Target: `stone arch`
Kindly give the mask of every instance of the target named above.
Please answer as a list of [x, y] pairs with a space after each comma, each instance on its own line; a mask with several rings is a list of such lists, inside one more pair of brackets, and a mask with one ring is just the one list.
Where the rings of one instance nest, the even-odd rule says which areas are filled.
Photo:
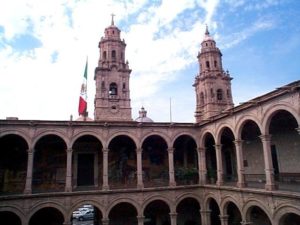
[[297, 122], [298, 123], [298, 127], [300, 127], [300, 118], [297, 112], [293, 108], [288, 105], [282, 104], [277, 104], [276, 106], [272, 105], [272, 107], [268, 108], [265, 113], [262, 122], [262, 133], [265, 134], [269, 134], [269, 130], [268, 130], [273, 117], [276, 113], [282, 110], [287, 112], [291, 114]]
[[207, 136], [207, 135], [211, 135], [212, 136], [215, 143], [216, 143], [216, 138], [212, 131], [208, 130], [206, 131], [204, 131], [200, 138], [200, 147], [205, 147], [205, 143]]
[[182, 224], [186, 225], [191, 224], [201, 224], [201, 213], [200, 215], [201, 206], [199, 201], [197, 198], [189, 196], [185, 196], [185, 198], [183, 198], [179, 201], [177, 202], [176, 206], [176, 210], [177, 224]]
[[172, 146], [171, 144], [171, 140], [170, 139], [165, 133], [158, 131], [152, 131], [154, 132], [150, 132], [146, 134], [141, 138], [140, 145], [142, 146], [146, 139], [150, 137], [151, 136], [158, 136], [162, 138], [166, 143], [168, 148]]
[[236, 139], [236, 135], [233, 128], [228, 124], [221, 124], [217, 129], [216, 136], [216, 140], [215, 138], [216, 144], [220, 144], [221, 143], [221, 139], [223, 132], [226, 128], [230, 130], [232, 132], [234, 139]]
[[196, 200], [198, 201], [196, 202], [198, 202], [201, 209], [202, 209], [203, 205], [202, 198], [199, 198], [201, 197], [191, 192], [189, 193], [185, 193], [181, 195], [177, 196], [175, 206], [176, 204], [176, 208], [177, 206], [180, 202], [186, 198], [192, 198]]
[[54, 208], [61, 212], [64, 217], [64, 221], [68, 220], [67, 215], [68, 215], [64, 206], [64, 205], [54, 201], [45, 201], [47, 202], [43, 202], [36, 204], [34, 204], [34, 208], [33, 206], [29, 211], [30, 213], [28, 215], [28, 222], [29, 222], [33, 215], [40, 210], [44, 208]]
[[105, 210], [105, 206], [99, 203], [101, 203], [101, 202], [96, 200], [96, 199], [80, 199], [77, 201], [71, 206], [69, 212], [68, 210], [67, 218], [71, 218], [73, 211], [80, 207], [81, 206], [85, 204], [89, 204], [95, 206], [93, 207], [97, 207], [97, 208], [101, 213], [104, 217]]
[[2, 138], [8, 135], [15, 135], [19, 136], [24, 139], [24, 140], [27, 144], [28, 148], [31, 148], [32, 146], [31, 139], [25, 132], [16, 130], [8, 130], [1, 132], [0, 137], [1, 138]]
[[231, 203], [231, 202], [235, 204], [241, 213], [242, 213], [242, 210], [239, 203], [238, 202], [235, 198], [229, 195], [228, 196], [224, 196], [224, 198], [222, 198], [220, 205], [220, 210], [222, 215], [226, 215], [226, 211], [229, 203]]
[[56, 224], [61, 225], [65, 223], [67, 221], [65, 215], [58, 209], [54, 207], [47, 206], [40, 209], [30, 216], [28, 220], [28, 224], [31, 225], [38, 225], [42, 224], [49, 225]]
[[211, 199], [215, 200], [220, 207], [220, 204], [218, 200], [216, 199], [218, 199], [217, 196], [213, 195], [215, 194], [211, 192], [209, 194], [208, 192], [203, 202], [203, 210], [208, 210], [209, 208], [209, 203]]
[[180, 132], [173, 137], [171, 141], [171, 146], [169, 147], [174, 146], [175, 141], [180, 137], [183, 136], [187, 136], [191, 138], [193, 141], [194, 139], [195, 145], [196, 143], [196, 148], [200, 146], [198, 145], [197, 141], [197, 137], [194, 135], [188, 132], [187, 132], [183, 131], [185, 132]]
[[72, 137], [69, 144], [71, 145], [67, 147], [70, 147], [71, 148], [78, 139], [84, 136], [92, 136], [98, 140], [104, 148], [104, 144], [105, 144], [101, 137], [96, 132], [92, 131], [81, 131], [83, 132], [79, 132], [73, 136]]
[[136, 209], [137, 215], [142, 215], [139, 213], [142, 213], [140, 204], [132, 199], [133, 198], [124, 198], [120, 197], [122, 198], [118, 198], [111, 202], [109, 206], [106, 210], [105, 213], [107, 214], [104, 214], [108, 217], [109, 214], [112, 209], [117, 205], [121, 203], [127, 203], [131, 205]]
[[271, 213], [269, 212], [268, 207], [265, 206], [264, 203], [258, 200], [254, 199], [249, 199], [244, 205], [242, 209], [242, 216], [245, 221], [249, 220], [250, 215], [249, 217], [250, 209], [253, 207], [259, 207], [268, 217], [271, 222], [272, 220]]
[[170, 211], [174, 210], [174, 202], [162, 195], [153, 195], [149, 197], [143, 202], [143, 204], [141, 208], [144, 213], [144, 211], [145, 209], [148, 204], [154, 201], [159, 200], [160, 200], [166, 203], [168, 206], [170, 210]]
[[39, 141], [44, 137], [48, 136], [49, 135], [53, 135], [58, 137], [62, 139], [67, 147], [68, 147], [69, 140], [66, 135], [59, 131], [52, 130], [50, 131], [41, 132], [38, 136], [35, 137], [33, 141], [32, 145], [35, 149], [35, 147], [38, 142]]
[[273, 215], [273, 220], [275, 224], [273, 225], [281, 225], [280, 223], [284, 216], [290, 213], [292, 213], [298, 215], [300, 218], [300, 209], [298, 205], [298, 207], [294, 205], [287, 205], [285, 204], [277, 208]]
[[23, 210], [15, 206], [2, 206], [4, 207], [0, 207], [0, 212], [9, 212], [13, 213], [17, 216], [19, 217], [19, 218], [22, 222], [23, 225], [25, 220], [26, 222], [26, 215], [23, 211]]
[[138, 143], [137, 138], [132, 134], [131, 133], [127, 133], [124, 131], [121, 131], [117, 132], [111, 135], [110, 137], [107, 141], [107, 148], [115, 138], [121, 136], [125, 136], [132, 140], [135, 145], [136, 149], [138, 145]]
[[241, 139], [242, 130], [243, 130], [245, 124], [249, 121], [251, 121], [255, 123], [258, 127], [261, 133], [262, 133], [261, 121], [260, 121], [255, 117], [251, 115], [247, 115], [242, 117], [237, 121], [236, 126], [237, 130], [236, 131], [236, 139]]
[[159, 199], [149, 198], [153, 201], [147, 201], [147, 202], [143, 207], [143, 215], [146, 220], [161, 221], [160, 225], [161, 224], [171, 224], [171, 222], [170, 213], [175, 212], [174, 204], [170, 205], [168, 201], [163, 200], [162, 197], [158, 198]]

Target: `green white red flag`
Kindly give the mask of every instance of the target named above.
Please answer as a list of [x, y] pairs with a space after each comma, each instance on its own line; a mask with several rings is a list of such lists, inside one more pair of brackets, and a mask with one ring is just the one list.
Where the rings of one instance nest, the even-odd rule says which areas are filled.
[[80, 96], [79, 100], [79, 104], [78, 111], [79, 115], [86, 116], [87, 110], [87, 75], [88, 65], [88, 61], [86, 61], [86, 63], [84, 73], [83, 82], [81, 86]]

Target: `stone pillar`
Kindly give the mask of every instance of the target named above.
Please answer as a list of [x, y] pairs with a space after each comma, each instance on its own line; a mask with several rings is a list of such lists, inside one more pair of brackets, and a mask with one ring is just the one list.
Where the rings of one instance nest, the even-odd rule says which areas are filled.
[[168, 154], [169, 170], [169, 186], [176, 186], [174, 171], [174, 157], [173, 159], [174, 148], [169, 148], [168, 150]]
[[32, 149], [28, 149], [27, 151], [28, 155], [27, 162], [27, 167], [26, 180], [24, 193], [27, 194], [31, 194], [32, 192], [32, 182], [33, 166], [33, 158], [34, 150]]
[[177, 225], [177, 213], [169, 213], [170, 215], [171, 225]]
[[201, 224], [204, 225], [211, 225], [210, 216], [211, 211], [209, 210], [200, 210], [201, 218]]
[[137, 186], [140, 190], [141, 189], [144, 187], [143, 183], [143, 179], [142, 164], [142, 149], [138, 149], [136, 150], [137, 156]]
[[67, 192], [71, 192], [72, 190], [72, 158], [73, 148], [72, 150], [71, 148], [66, 150], [67, 154], [67, 158], [66, 173], [66, 178], [65, 191]]
[[220, 216], [221, 225], [228, 225], [228, 217], [230, 216], [226, 215], [222, 215], [222, 217], [220, 214], [219, 218]]
[[242, 188], [246, 186], [244, 174], [243, 152], [242, 145], [243, 141], [241, 140], [235, 140], [234, 142], [236, 151], [237, 165], [237, 171], [238, 179], [237, 186], [240, 188]]
[[206, 176], [207, 172], [206, 165], [206, 161], [205, 148], [201, 148], [201, 147], [197, 149], [198, 151], [197, 150], [198, 160], [199, 176], [199, 183], [203, 185], [204, 184], [206, 184]]
[[275, 190], [276, 188], [274, 180], [274, 172], [272, 160], [271, 151], [271, 135], [261, 135], [260, 137], [262, 141], [263, 147], [263, 151], [265, 168], [265, 172], [266, 180], [265, 189], [268, 190]]
[[219, 186], [223, 185], [224, 181], [223, 180], [223, 168], [222, 157], [222, 153], [221, 151], [222, 145], [215, 145], [216, 156], [217, 164], [217, 185]]
[[[109, 189], [108, 180], [108, 153], [109, 149], [103, 149], [103, 184], [102, 188], [103, 190], [107, 190]], [[102, 224], [104, 225], [104, 223]]]
[[138, 225], [144, 225], [144, 216], [137, 216]]
[[62, 224], [65, 225], [72, 225], [72, 222], [70, 221], [66, 221]]
[[109, 219], [107, 218], [103, 218], [102, 221], [102, 225], [109, 225]]
[[242, 220], [241, 225], [252, 225], [254, 223], [251, 222], [243, 221]]

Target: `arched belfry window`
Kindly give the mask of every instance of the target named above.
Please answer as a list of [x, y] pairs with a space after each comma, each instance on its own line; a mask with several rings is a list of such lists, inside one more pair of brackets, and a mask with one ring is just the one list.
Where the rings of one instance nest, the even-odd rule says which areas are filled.
[[117, 84], [115, 83], [111, 83], [109, 87], [109, 95], [117, 95]]
[[106, 60], [107, 56], [106, 50], [105, 52], [104, 50], [103, 54], [102, 58], [103, 56], [103, 60]]
[[200, 94], [200, 104], [203, 105], [204, 103], [204, 93], [202, 91]]
[[206, 61], [206, 68], [210, 68], [210, 64], [209, 61]]
[[217, 92], [217, 100], [222, 100], [223, 98], [223, 93], [222, 89], [218, 89]]
[[116, 60], [116, 51], [114, 50], [112, 50], [112, 60]]

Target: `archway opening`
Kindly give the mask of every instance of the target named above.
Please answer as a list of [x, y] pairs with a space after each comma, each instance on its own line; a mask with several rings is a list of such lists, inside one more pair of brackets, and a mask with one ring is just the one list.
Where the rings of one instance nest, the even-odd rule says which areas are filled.
[[91, 224], [96, 225], [101, 224], [102, 218], [102, 214], [100, 210], [98, 208], [91, 204], [83, 204], [75, 210], [73, 212], [71, 218], [72, 225], [84, 225]]
[[270, 220], [269, 219], [267, 215], [261, 208], [257, 206], [254, 206], [249, 209], [249, 213], [247, 214], [249, 219], [246, 221], [248, 221], [256, 225], [272, 225]]
[[210, 199], [209, 204], [209, 210], [211, 211], [210, 214], [210, 219], [211, 223], [209, 224], [214, 225], [221, 225], [220, 216], [219, 218], [220, 214], [220, 210], [219, 207], [217, 203], [214, 199]]
[[153, 201], [147, 205], [144, 211], [144, 225], [170, 225], [170, 214], [169, 216], [170, 211], [169, 207], [164, 201], [160, 200], [155, 200]]
[[193, 138], [187, 135], [182, 135], [175, 140], [174, 145], [174, 163], [175, 175], [176, 183], [179, 184], [193, 184], [198, 183], [199, 176], [198, 173], [198, 159], [196, 147], [196, 143]]
[[177, 215], [177, 224], [180, 225], [201, 225], [200, 208], [200, 206], [197, 200], [193, 198], [185, 198], [179, 203], [176, 209]]
[[205, 148], [206, 162], [207, 178], [207, 182], [211, 184], [215, 184], [217, 179], [217, 166], [216, 157], [215, 142], [214, 138], [211, 134], [207, 134], [205, 137], [204, 142]]
[[283, 216], [282, 217], [280, 220], [279, 225], [299, 225], [300, 223], [300, 215], [298, 215], [294, 213], [288, 213]]
[[169, 176], [168, 159], [167, 144], [165, 140], [161, 137], [157, 135], [150, 136], [143, 142], [142, 147], [143, 151], [142, 152], [142, 163], [143, 173], [144, 185], [145, 187], [162, 186], [168, 186]]
[[135, 187], [137, 182], [136, 179], [137, 164], [136, 159], [136, 146], [134, 142], [130, 137], [123, 135], [115, 137], [110, 143], [109, 146], [108, 158], [109, 166], [108, 168], [109, 170], [108, 178], [109, 176], [109, 184], [112, 189], [120, 188]]
[[56, 135], [47, 135], [38, 140], [35, 146], [33, 169], [32, 192], [42, 192], [63, 191], [65, 186], [66, 170], [66, 151], [67, 147], [63, 139]]
[[27, 166], [27, 154], [28, 146], [25, 140], [21, 137], [17, 135], [11, 135], [7, 135], [0, 138], [1, 153], [0, 162], [0, 194], [11, 194], [22, 193], [25, 187]]
[[76, 140], [72, 146], [73, 152], [73, 175], [74, 173], [73, 180], [75, 190], [81, 190], [92, 189], [97, 188], [102, 185], [103, 158], [101, 148], [102, 150], [102, 145], [100, 141], [95, 137], [91, 135], [84, 135]]
[[14, 213], [13, 212], [5, 211], [1, 211], [0, 214], [0, 218], [1, 224], [10, 225], [22, 225], [21, 219]]
[[274, 172], [275, 180], [279, 182], [279, 189], [286, 190], [291, 190], [295, 191], [299, 189], [300, 179], [300, 167], [299, 163], [300, 159], [300, 136], [296, 129], [298, 125], [296, 120], [291, 113], [283, 110], [280, 110], [272, 116], [270, 123], [269, 132], [271, 135], [271, 153]]
[[109, 224], [112, 225], [136, 225], [138, 224], [137, 219], [137, 212], [136, 208], [132, 205], [128, 203], [123, 203], [120, 203], [113, 207], [109, 213]]
[[228, 221], [228, 225], [240, 225], [242, 221], [242, 217], [240, 211], [236, 205], [234, 203], [230, 202], [229, 204], [228, 202], [227, 209]]
[[64, 221], [64, 217], [62, 213], [57, 209], [52, 207], [47, 207], [39, 210], [35, 213], [32, 216], [29, 221], [29, 225], [42, 225], [40, 224], [47, 225], [63, 225]]
[[224, 163], [223, 167], [224, 181], [228, 184], [234, 184], [237, 180], [237, 176], [236, 155], [234, 141], [235, 140], [233, 132], [228, 128], [227, 127], [223, 129], [221, 137], [222, 155], [222, 162]]
[[245, 181], [249, 187], [264, 188], [265, 178], [264, 157], [256, 157], [259, 155], [263, 156], [263, 148], [262, 143], [260, 137], [261, 133], [259, 128], [257, 124], [253, 121], [247, 120], [242, 127], [241, 136], [242, 141], [243, 139], [242, 148], [244, 158], [243, 163], [244, 169], [244, 173]]

